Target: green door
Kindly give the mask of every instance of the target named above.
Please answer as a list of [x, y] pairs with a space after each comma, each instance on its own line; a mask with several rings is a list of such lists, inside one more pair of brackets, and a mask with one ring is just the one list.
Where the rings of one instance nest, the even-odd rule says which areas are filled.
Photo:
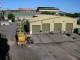
[[62, 24], [60, 23], [54, 23], [54, 33], [60, 33], [62, 29]]
[[80, 29], [79, 27], [77, 32], [78, 32], [79, 35], [80, 33]]
[[73, 25], [73, 23], [67, 23], [66, 26], [66, 33], [72, 33]]
[[41, 29], [40, 25], [32, 25], [32, 34], [39, 34], [40, 32], [40, 27]]
[[50, 31], [50, 24], [48, 23], [44, 23], [46, 24], [42, 24], [42, 32], [45, 33], [49, 33]]

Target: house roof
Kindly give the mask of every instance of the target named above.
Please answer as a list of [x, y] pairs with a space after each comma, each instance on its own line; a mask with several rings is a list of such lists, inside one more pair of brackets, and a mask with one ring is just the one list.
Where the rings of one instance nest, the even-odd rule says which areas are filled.
[[[41, 15], [35, 15], [38, 17], [30, 18], [29, 20], [30, 24], [32, 22], [44, 21], [51, 20], [57, 20], [64, 21], [62, 20], [69, 21], [67, 20], [71, 21], [70, 20], [76, 21], [76, 19], [65, 16], [61, 16], [51, 15], [43, 15], [39, 14]], [[43, 17], [43, 18], [42, 19], [42, 17]]]

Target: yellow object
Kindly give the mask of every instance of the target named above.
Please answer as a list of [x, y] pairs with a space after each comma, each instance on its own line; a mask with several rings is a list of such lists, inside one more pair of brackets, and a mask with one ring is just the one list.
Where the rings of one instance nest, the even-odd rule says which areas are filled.
[[25, 42], [26, 38], [25, 40], [25, 36], [24, 31], [17, 31], [18, 38], [18, 42]]
[[18, 25], [18, 28], [22, 28], [22, 26], [20, 25]]

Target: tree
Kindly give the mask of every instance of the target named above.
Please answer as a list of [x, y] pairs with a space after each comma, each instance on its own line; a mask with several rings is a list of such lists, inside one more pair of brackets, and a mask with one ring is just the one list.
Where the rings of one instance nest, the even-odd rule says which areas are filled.
[[66, 13], [65, 15], [69, 17], [74, 17], [72, 18], [80, 17], [80, 13], [72, 13], [74, 14], [70, 13]]
[[0, 19], [4, 19], [4, 16], [2, 11], [0, 14]]
[[4, 19], [4, 16], [0, 14], [0, 19]]
[[11, 13], [8, 14], [8, 19], [11, 19], [13, 23], [14, 21], [15, 23], [15, 16]]

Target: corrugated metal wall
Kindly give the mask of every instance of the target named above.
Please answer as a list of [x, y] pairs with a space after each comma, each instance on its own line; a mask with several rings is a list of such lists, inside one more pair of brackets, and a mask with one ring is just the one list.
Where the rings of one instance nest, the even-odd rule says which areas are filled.
[[73, 27], [73, 23], [66, 23], [66, 33], [72, 33]]
[[39, 34], [40, 32], [41, 26], [39, 25], [32, 25], [32, 33], [35, 34]]
[[44, 23], [46, 24], [42, 24], [42, 32], [45, 33], [49, 33], [50, 31], [50, 23]]
[[60, 33], [62, 29], [62, 24], [60, 23], [54, 23], [54, 33]]

